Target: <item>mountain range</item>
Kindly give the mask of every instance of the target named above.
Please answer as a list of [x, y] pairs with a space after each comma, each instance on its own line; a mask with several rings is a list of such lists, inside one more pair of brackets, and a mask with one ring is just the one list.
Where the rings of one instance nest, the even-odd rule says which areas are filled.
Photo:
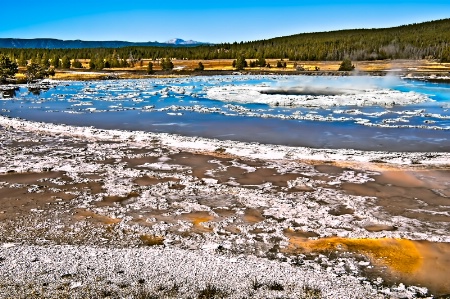
[[199, 42], [191, 40], [184, 40], [179, 38], [175, 38], [162, 43], [158, 42], [138, 42], [116, 41], [94, 41], [72, 40], [64, 40], [49, 38], [21, 39], [17, 38], [0, 38], [0, 48], [14, 48], [53, 49], [69, 49], [92, 48], [120, 48], [134, 46], [146, 46], [169, 47], [176, 47], [180, 46], [185, 47], [209, 44], [203, 42]]

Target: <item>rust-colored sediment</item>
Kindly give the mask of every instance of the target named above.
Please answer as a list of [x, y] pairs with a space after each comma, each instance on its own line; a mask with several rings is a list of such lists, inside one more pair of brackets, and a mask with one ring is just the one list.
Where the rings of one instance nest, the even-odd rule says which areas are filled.
[[439, 295], [450, 293], [450, 281], [448, 278], [448, 269], [450, 269], [450, 243], [446, 243], [423, 241], [415, 241], [403, 239], [382, 238], [380, 239], [352, 239], [335, 237], [312, 240], [305, 238], [302, 233], [297, 233], [296, 231], [286, 230], [285, 233], [290, 239], [289, 246], [283, 250], [290, 253], [307, 253], [320, 252], [324, 253], [335, 252], [350, 252], [364, 255], [371, 259], [374, 266], [384, 268], [386, 267], [389, 271], [382, 271], [378, 274], [383, 276], [391, 282], [396, 283], [402, 282], [408, 284], [427, 287], [432, 294]]
[[202, 225], [202, 223], [214, 220], [215, 218], [206, 211], [195, 211], [197, 212], [188, 213], [180, 215], [179, 218], [190, 222], [194, 225], [194, 229], [201, 232], [209, 232], [213, 230], [214, 229]]
[[290, 245], [286, 250], [292, 252], [317, 252], [346, 251], [365, 255], [371, 259], [374, 263], [387, 266], [392, 270], [402, 273], [413, 273], [421, 267], [422, 263], [422, 257], [414, 242], [404, 239], [390, 239], [386, 238], [380, 239], [350, 239], [334, 237], [315, 240], [310, 240], [294, 236], [290, 238]]
[[108, 225], [120, 223], [122, 219], [118, 218], [113, 218], [95, 213], [91, 211], [83, 209], [76, 209], [74, 217], [74, 219], [78, 221], [90, 219], [96, 222], [97, 222]]
[[243, 218], [244, 222], [251, 224], [255, 224], [265, 220], [265, 219], [262, 215], [260, 210], [256, 209], [246, 209], [244, 213]]

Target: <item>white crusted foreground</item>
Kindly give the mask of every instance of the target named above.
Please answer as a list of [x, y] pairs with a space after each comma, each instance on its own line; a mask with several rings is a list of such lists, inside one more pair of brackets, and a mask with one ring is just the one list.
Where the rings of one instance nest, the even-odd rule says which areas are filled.
[[[317, 149], [302, 147], [294, 147], [234, 141], [224, 141], [199, 137], [187, 137], [173, 134], [145, 132], [141, 131], [107, 130], [98, 129], [93, 127], [80, 127], [57, 124], [42, 123], [0, 116], [0, 126], [16, 128], [22, 130], [86, 138], [94, 140], [103, 140], [122, 141], [135, 144], [148, 144], [158, 140], [162, 145], [184, 150], [199, 151], [213, 151], [219, 148], [226, 150], [227, 154], [250, 158], [269, 159], [312, 160], [326, 161], [331, 160], [337, 161], [366, 162], [381, 162], [402, 165], [416, 164], [441, 166], [450, 164], [450, 153], [440, 152], [398, 152], [376, 151], [364, 151], [349, 149]], [[5, 169], [0, 168], [0, 172], [5, 172]]]
[[[175, 287], [177, 294], [174, 298], [191, 298], [210, 285], [231, 298], [278, 298], [286, 294], [291, 298], [310, 298], [301, 296], [308, 290], [320, 290], [322, 298], [368, 298], [375, 293], [370, 285], [362, 285], [356, 277], [346, 275], [338, 276], [331, 274], [310, 262], [300, 267], [265, 259], [248, 256], [233, 257], [213, 254], [205, 252], [163, 248], [138, 248], [118, 249], [78, 246], [16, 246], [12, 244], [4, 244], [0, 249], [0, 255], [3, 259], [0, 265], [0, 281], [9, 284], [11, 289], [16, 285], [22, 285], [25, 294], [27, 286], [50, 290], [65, 283], [71, 295], [91, 289], [102, 289], [121, 294], [128, 292], [128, 296], [143, 290], [160, 298], [168, 298], [167, 292]], [[270, 290], [271, 286], [278, 283], [283, 290]], [[409, 293], [406, 289], [400, 293]], [[52, 292], [48, 292], [46, 296], [51, 296]]]
[[[427, 292], [415, 287], [405, 288], [402, 284], [388, 288], [375, 284], [357, 269], [371, 266], [369, 262], [346, 258], [333, 259], [321, 255], [314, 260], [270, 250], [276, 245], [285, 248], [289, 242], [283, 231], [295, 224], [304, 232], [314, 232], [321, 237], [336, 235], [344, 237], [371, 238], [391, 237], [449, 242], [448, 228], [445, 224], [389, 215], [373, 202], [374, 198], [349, 195], [331, 187], [344, 182], [359, 184], [372, 180], [369, 172], [344, 171], [340, 174], [327, 175], [298, 160], [336, 160], [362, 162], [381, 161], [398, 164], [449, 165], [449, 153], [400, 153], [313, 149], [216, 140], [165, 134], [108, 130], [41, 123], [0, 117], [0, 126], [3, 130], [0, 172], [12, 177], [36, 173], [58, 174], [58, 178], [41, 179], [27, 183], [3, 182], [2, 186], [12, 191], [23, 189], [22, 195], [51, 201], [42, 208], [30, 210], [31, 217], [13, 214], [15, 221], [1, 223], [0, 239], [21, 244], [4, 243], [0, 248], [1, 290], [9, 297], [27, 298], [27, 290], [41, 290], [50, 299], [52, 292], [85, 298], [124, 297], [151, 298], [140, 296], [135, 292], [147, 292], [153, 296], [182, 298], [195, 297], [210, 286], [218, 293], [237, 298], [308, 298], [305, 294], [319, 292], [322, 298], [378, 298], [387, 294], [393, 297], [414, 298], [416, 293]], [[308, 188], [309, 192], [277, 192], [266, 184], [245, 188], [234, 182], [219, 183], [213, 174], [207, 178], [196, 178], [188, 164], [180, 166], [171, 153], [201, 151], [223, 153], [264, 160], [264, 167], [282, 174], [289, 170], [301, 174], [299, 178], [288, 180], [286, 190], [295, 185]], [[265, 220], [253, 224], [240, 221], [241, 214], [256, 208], [262, 209]], [[164, 236], [164, 247], [143, 247], [139, 238], [143, 236]], [[196, 226], [182, 217], [195, 213], [212, 216], [214, 220]], [[255, 172], [254, 165], [233, 158], [228, 167], [233, 168], [246, 168], [248, 173]], [[97, 227], [88, 220], [94, 217], [118, 222], [114, 227]], [[363, 228], [372, 222], [399, 229], [371, 232]], [[136, 186], [136, 178], [161, 178], [158, 184]], [[332, 209], [341, 206], [350, 207], [355, 213], [342, 215], [330, 213]], [[79, 210], [87, 211], [85, 221], [70, 222], [71, 217], [77, 217]], [[230, 208], [231, 215], [219, 218], [216, 207]], [[103, 205], [110, 196], [119, 196], [126, 200]], [[140, 161], [140, 151], [133, 153], [130, 149], [144, 150], [149, 160]], [[58, 197], [61, 192], [76, 196], [68, 202]], [[184, 189], [173, 188], [176, 184], [163, 178], [177, 178]], [[88, 183], [99, 183], [103, 187], [96, 193]], [[221, 167], [226, 167], [219, 159], [207, 162]], [[100, 296], [85, 295], [100, 290], [106, 291]], [[164, 221], [156, 219], [149, 211], [158, 212]], [[196, 229], [209, 229], [205, 234], [192, 233]], [[231, 233], [225, 229], [238, 226], [239, 232]], [[79, 244], [79, 246], [61, 246], [55, 244]], [[137, 164], [129, 163], [134, 157]]]

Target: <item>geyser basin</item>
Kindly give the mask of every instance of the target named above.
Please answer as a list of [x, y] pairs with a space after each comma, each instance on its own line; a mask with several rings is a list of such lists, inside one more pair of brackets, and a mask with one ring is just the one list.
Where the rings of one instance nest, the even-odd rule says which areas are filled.
[[0, 109], [2, 115], [40, 121], [112, 129], [138, 130], [232, 140], [318, 148], [403, 151], [450, 151], [450, 141], [448, 137], [450, 126], [450, 88], [445, 84], [426, 83], [418, 81], [406, 81], [393, 77], [318, 77], [296, 76], [211, 76], [162, 79], [89, 81], [85, 82], [61, 82], [51, 81], [53, 86], [46, 85], [38, 92], [33, 88], [23, 85], [10, 96], [0, 96]]

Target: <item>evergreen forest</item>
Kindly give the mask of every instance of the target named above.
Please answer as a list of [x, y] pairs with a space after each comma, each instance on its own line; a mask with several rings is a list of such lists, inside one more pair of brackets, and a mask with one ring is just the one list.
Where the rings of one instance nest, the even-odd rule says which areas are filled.
[[440, 20], [381, 29], [358, 29], [311, 33], [307, 33], [254, 41], [203, 45], [195, 47], [159, 47], [155, 46], [143, 47], [103, 48], [68, 49], [0, 49], [0, 54], [7, 56], [21, 66], [25, 66], [31, 62], [43, 64], [52, 63], [55, 68], [65, 68], [70, 67], [70, 61], [77, 63], [78, 59], [91, 59], [90, 67], [99, 69], [105, 67], [129, 67], [144, 59], [158, 60], [162, 58], [181, 59], [198, 59], [202, 60], [219, 59], [236, 59], [240, 57], [247, 59], [288, 59], [292, 61], [338, 61], [346, 59], [355, 60], [406, 59], [434, 59], [444, 62], [450, 62], [450, 19]]

